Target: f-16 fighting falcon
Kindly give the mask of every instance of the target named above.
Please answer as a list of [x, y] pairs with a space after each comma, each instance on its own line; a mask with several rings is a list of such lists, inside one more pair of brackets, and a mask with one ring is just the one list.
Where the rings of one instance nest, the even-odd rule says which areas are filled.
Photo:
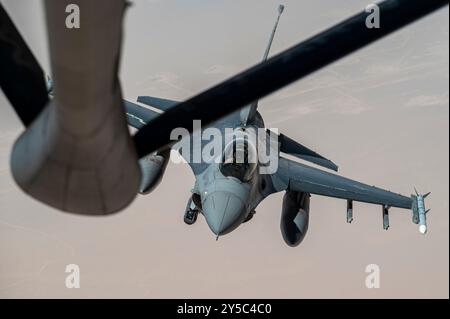
[[[377, 4], [383, 22], [379, 28], [368, 28], [366, 23], [370, 13], [363, 11], [269, 59], [269, 51], [284, 7], [280, 5], [277, 19], [262, 62], [221, 83], [182, 102], [148, 96], [140, 96], [137, 102], [159, 109], [162, 113], [122, 99], [121, 88], [118, 78], [122, 33], [121, 24], [127, 4], [125, 0], [77, 0], [77, 5], [81, 7], [80, 28], [67, 29], [61, 16], [73, 0], [45, 0], [45, 7], [53, 81], [46, 84], [43, 71], [12, 21], [0, 4], [0, 86], [26, 128], [16, 142], [11, 153], [11, 172], [18, 186], [33, 198], [63, 211], [86, 215], [105, 215], [115, 213], [126, 207], [138, 193], [149, 193], [161, 180], [169, 159], [170, 147], [176, 143], [182, 155], [191, 167], [196, 179], [184, 216], [186, 224], [194, 224], [199, 214], [203, 215], [216, 238], [232, 231], [252, 218], [260, 202], [274, 192], [285, 192], [281, 210], [281, 229], [284, 240], [290, 246], [297, 246], [305, 236], [308, 226], [311, 195], [319, 195], [340, 198], [347, 201], [347, 222], [353, 220], [353, 202], [358, 201], [379, 205], [384, 229], [388, 229], [390, 207], [412, 210], [412, 221], [418, 225], [421, 233], [427, 233], [425, 198], [430, 194], [405, 196], [348, 179], [286, 158], [287, 154], [337, 172], [337, 166], [330, 160], [288, 137], [265, 128], [264, 121], [258, 110], [258, 101], [265, 96], [330, 64], [447, 5], [449, 0], [387, 0]], [[190, 157], [203, 151], [207, 141], [197, 138], [214, 128], [226, 141], [209, 160], [196, 160]], [[257, 160], [267, 148], [276, 166], [275, 170], [268, 169], [267, 164]], [[171, 134], [178, 129], [185, 129], [181, 139], [172, 139]], [[133, 137], [129, 134], [127, 123], [139, 130]], [[194, 129], [195, 120], [201, 120], [202, 129]], [[33, 161], [29, 161], [29, 154], [33, 154]]]
[[[277, 135], [269, 130], [265, 130], [264, 121], [257, 109], [258, 100], [246, 107], [213, 123], [209, 126], [218, 130], [225, 139], [221, 153], [213, 156], [209, 162], [194, 162], [192, 154], [205, 148], [207, 141], [201, 140], [199, 149], [195, 149], [195, 140], [205, 133], [205, 128], [190, 135], [188, 142], [181, 153], [192, 168], [196, 181], [185, 211], [184, 220], [187, 224], [193, 224], [197, 219], [198, 213], [203, 214], [210, 228], [217, 237], [230, 232], [252, 218], [259, 203], [268, 196], [276, 192], [284, 191], [281, 218], [281, 229], [284, 240], [289, 246], [297, 246], [305, 236], [308, 226], [311, 194], [347, 199], [347, 222], [353, 221], [353, 201], [380, 204], [383, 228], [387, 230], [389, 226], [389, 209], [393, 207], [412, 209], [414, 222], [420, 224], [420, 233], [426, 233], [427, 229], [424, 199], [428, 194], [421, 196], [417, 193], [408, 197], [361, 183], [284, 158], [280, 153], [285, 153], [334, 171], [338, 170], [336, 164], [283, 134]], [[141, 183], [140, 192], [144, 194], [149, 193], [160, 182], [170, 155], [167, 150], [140, 159], [143, 176]], [[160, 114], [125, 100], [125, 104], [129, 124], [138, 130]], [[261, 163], [250, 159], [259, 157], [261, 146], [276, 154], [277, 171], [271, 174], [265, 173], [261, 174]], [[163, 111], [167, 111], [177, 105], [177, 101], [148, 96], [139, 96], [137, 101]], [[262, 61], [267, 60], [272, 43], [284, 6], [280, 5], [278, 9], [278, 16]], [[275, 135], [276, 146], [267, 141]], [[230, 137], [225, 131], [231, 128], [234, 134]]]

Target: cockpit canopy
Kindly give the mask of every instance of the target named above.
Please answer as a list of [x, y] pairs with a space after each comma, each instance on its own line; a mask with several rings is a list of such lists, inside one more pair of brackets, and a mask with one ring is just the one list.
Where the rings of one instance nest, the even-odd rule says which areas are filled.
[[222, 162], [220, 166], [220, 171], [224, 176], [236, 178], [243, 182], [249, 181], [252, 177], [257, 167], [257, 151], [255, 146], [244, 136], [241, 136], [234, 139], [233, 141], [226, 145], [223, 153]]

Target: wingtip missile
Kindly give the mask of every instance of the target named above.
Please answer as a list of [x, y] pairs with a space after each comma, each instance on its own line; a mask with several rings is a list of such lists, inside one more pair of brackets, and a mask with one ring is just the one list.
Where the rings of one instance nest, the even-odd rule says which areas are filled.
[[414, 223], [419, 225], [419, 232], [422, 234], [426, 234], [428, 229], [427, 226], [427, 220], [426, 216], [429, 211], [430, 210], [425, 208], [425, 203], [424, 199], [428, 196], [429, 196], [431, 192], [427, 193], [424, 195], [420, 195], [417, 191], [415, 188], [416, 194], [417, 195], [413, 195], [413, 203], [412, 207], [413, 217], [413, 221]]
[[427, 226], [425, 225], [420, 225], [419, 228], [419, 232], [422, 234], [426, 234], [427, 232]]

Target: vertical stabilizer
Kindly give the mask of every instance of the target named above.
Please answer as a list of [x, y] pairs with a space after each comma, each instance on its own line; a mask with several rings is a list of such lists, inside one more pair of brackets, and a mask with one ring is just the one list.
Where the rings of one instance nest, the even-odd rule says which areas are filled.
[[[258, 105], [258, 100], [257, 100], [250, 105], [245, 107], [241, 112], [241, 120], [244, 125], [245, 125], [254, 118]], [[263, 57], [262, 62], [266, 61], [268, 58], [275, 34], [280, 20], [281, 14], [283, 13], [284, 9], [284, 5], [279, 5], [278, 10], [278, 15], [270, 37], [269, 42], [266, 49]]]

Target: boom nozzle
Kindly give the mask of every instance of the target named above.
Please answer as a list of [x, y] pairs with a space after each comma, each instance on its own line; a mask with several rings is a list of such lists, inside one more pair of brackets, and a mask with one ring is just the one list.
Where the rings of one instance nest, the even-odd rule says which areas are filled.
[[279, 15], [280, 14], [282, 14], [284, 10], [285, 6], [281, 4], [280, 4], [278, 8]]

